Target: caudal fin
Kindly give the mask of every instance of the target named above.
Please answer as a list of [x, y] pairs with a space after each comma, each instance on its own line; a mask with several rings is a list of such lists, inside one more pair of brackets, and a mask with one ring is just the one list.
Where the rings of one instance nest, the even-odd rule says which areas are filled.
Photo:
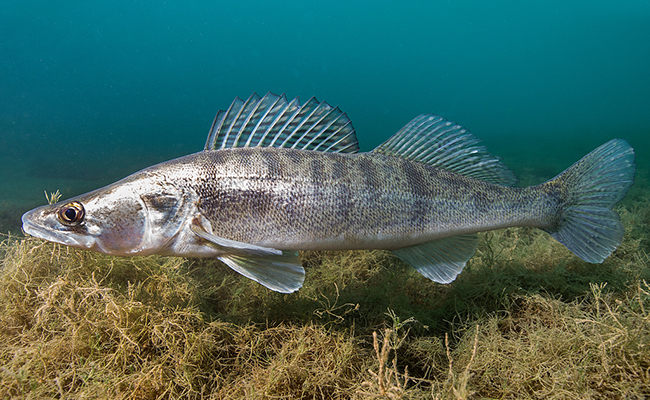
[[547, 232], [583, 260], [592, 263], [601, 263], [620, 245], [624, 234], [624, 228], [617, 213], [611, 210], [625, 195], [634, 182], [635, 168], [634, 151], [627, 141], [620, 139], [613, 139], [594, 150], [546, 184], [557, 185], [563, 193], [566, 201], [560, 211], [559, 225]]

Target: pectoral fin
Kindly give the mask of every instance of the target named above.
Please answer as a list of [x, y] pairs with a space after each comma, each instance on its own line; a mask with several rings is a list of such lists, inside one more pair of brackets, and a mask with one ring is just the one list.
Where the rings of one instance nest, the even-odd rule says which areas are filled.
[[303, 285], [305, 272], [298, 257], [297, 252], [287, 251], [245, 243], [219, 237], [211, 233], [211, 225], [202, 215], [192, 220], [191, 230], [198, 236], [207, 241], [225, 254], [216, 257], [237, 272], [255, 281], [272, 290], [284, 293], [290, 293], [299, 289]]
[[476, 234], [463, 235], [441, 239], [391, 251], [400, 259], [413, 267], [426, 277], [438, 283], [451, 283], [463, 269], [467, 261], [472, 257], [476, 250], [478, 245], [478, 238]]
[[278, 255], [283, 255], [282, 251], [277, 249], [250, 244], [219, 237], [211, 233], [211, 227], [208, 221], [202, 216], [193, 219], [191, 229], [196, 235], [210, 242], [217, 247], [221, 248], [225, 251], [232, 253], [243, 255], [267, 256]]

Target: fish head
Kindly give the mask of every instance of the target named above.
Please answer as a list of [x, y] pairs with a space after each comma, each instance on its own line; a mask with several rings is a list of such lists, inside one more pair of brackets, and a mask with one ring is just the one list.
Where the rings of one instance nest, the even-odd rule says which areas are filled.
[[147, 255], [157, 253], [177, 232], [183, 218], [178, 214], [184, 202], [182, 194], [172, 186], [163, 184], [145, 178], [137, 179], [130, 177], [110, 185], [65, 201], [39, 207], [27, 212], [22, 216], [23, 230], [29, 235], [49, 241], [73, 247], [119, 256]]

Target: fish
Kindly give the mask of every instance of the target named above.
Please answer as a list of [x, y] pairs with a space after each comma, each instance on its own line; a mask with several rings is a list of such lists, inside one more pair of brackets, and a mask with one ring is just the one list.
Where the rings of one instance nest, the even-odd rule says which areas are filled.
[[218, 111], [202, 151], [150, 166], [109, 185], [67, 200], [32, 209], [21, 216], [25, 234], [56, 243], [116, 256], [140, 256], [153, 255], [217, 258], [240, 274], [280, 293], [293, 293], [304, 284], [305, 271], [297, 254], [301, 250], [388, 250], [430, 280], [444, 284], [454, 281], [474, 254], [480, 241], [476, 233], [509, 227], [530, 226], [546, 232], [587, 263], [602, 263], [621, 244], [625, 229], [613, 207], [622, 200], [635, 181], [635, 152], [625, 139], [609, 140], [549, 181], [534, 186], [517, 187], [515, 174], [497, 157], [488, 152], [477, 137], [461, 126], [438, 115], [424, 114], [417, 116], [390, 138], [370, 152], [361, 152], [352, 123], [344, 112], [312, 97], [305, 103], [269, 92], [264, 97], [255, 93], [246, 100], [236, 98], [227, 110]]

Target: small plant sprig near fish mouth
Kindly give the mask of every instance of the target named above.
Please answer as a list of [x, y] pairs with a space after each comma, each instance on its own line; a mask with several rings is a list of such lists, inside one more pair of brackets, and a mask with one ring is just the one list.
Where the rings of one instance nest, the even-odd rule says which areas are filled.
[[49, 205], [57, 203], [60, 199], [62, 195], [61, 194], [59, 190], [57, 188], [56, 192], [52, 192], [48, 195], [48, 191], [44, 191], [46, 199]]

